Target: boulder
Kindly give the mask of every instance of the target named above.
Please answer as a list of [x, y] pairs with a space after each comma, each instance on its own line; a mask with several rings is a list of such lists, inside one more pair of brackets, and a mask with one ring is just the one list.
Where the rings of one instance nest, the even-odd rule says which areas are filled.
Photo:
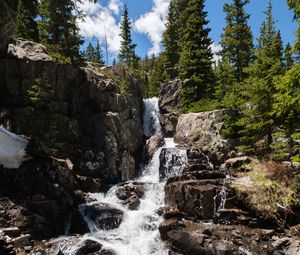
[[218, 186], [211, 184], [204, 184], [197, 180], [190, 180], [186, 181], [180, 181], [167, 184], [165, 188], [165, 203], [171, 207], [176, 208], [185, 213], [189, 216], [195, 217], [199, 219], [211, 219], [214, 217], [217, 207], [215, 203], [218, 190]]
[[147, 158], [150, 159], [152, 158], [154, 154], [158, 149], [159, 148], [163, 146], [165, 142], [164, 141], [164, 137], [160, 134], [155, 134], [147, 140], [146, 144], [146, 148]]
[[179, 79], [175, 79], [175, 80], [162, 84], [160, 88], [159, 104], [160, 112], [161, 112], [160, 119], [161, 124], [163, 132], [165, 135], [170, 137], [174, 136], [176, 128], [178, 117], [178, 112], [180, 109], [180, 92], [181, 82]]
[[94, 178], [83, 176], [77, 175], [76, 178], [78, 183], [81, 190], [85, 192], [100, 192], [102, 189], [101, 180], [98, 178]]
[[102, 248], [102, 244], [99, 243], [95, 241], [88, 239], [86, 240], [85, 240], [82, 246], [76, 251], [75, 255], [86, 255], [93, 254], [100, 251]]
[[12, 44], [9, 44], [8, 49], [8, 55], [11, 56], [16, 57], [19, 59], [25, 60], [40, 61], [51, 61], [53, 60], [48, 54], [47, 48], [44, 46], [40, 44], [33, 42], [29, 41], [17, 40]]
[[159, 107], [162, 114], [171, 113], [177, 112], [179, 110], [180, 106], [180, 92], [181, 82], [178, 78], [169, 82], [162, 84], [160, 88]]
[[214, 111], [195, 113], [184, 114], [179, 117], [177, 126], [176, 127], [175, 141], [183, 145], [192, 147], [200, 149], [208, 155], [214, 163], [218, 163], [222, 162], [228, 158], [228, 155], [231, 150], [230, 145], [228, 141], [222, 138], [220, 132], [223, 126], [225, 114], [229, 111], [225, 110], [216, 110]]
[[80, 209], [83, 214], [91, 220], [92, 220], [98, 229], [103, 229], [107, 230], [111, 229], [118, 228], [122, 221], [123, 217], [123, 211], [120, 210], [111, 206], [111, 205], [103, 203], [94, 203], [90, 204], [86, 204], [79, 206], [81, 207]]

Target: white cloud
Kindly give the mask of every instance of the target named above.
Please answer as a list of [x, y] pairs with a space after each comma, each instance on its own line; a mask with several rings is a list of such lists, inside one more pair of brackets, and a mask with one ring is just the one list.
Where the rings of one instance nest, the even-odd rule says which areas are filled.
[[110, 11], [111, 10], [115, 15], [118, 15], [120, 11], [120, 8], [121, 4], [120, 0], [111, 0], [109, 3], [108, 7]]
[[165, 29], [165, 27], [166, 17], [168, 13], [168, 8], [170, 0], [152, 0], [155, 2], [151, 11], [146, 13], [139, 17], [139, 19], [135, 21], [134, 26], [134, 27], [137, 32], [146, 34], [149, 38], [152, 44], [152, 48], [150, 49], [149, 50], [148, 54], [150, 55], [154, 53], [154, 54], [158, 54], [160, 52], [161, 48], [160, 44], [162, 40], [162, 34]]
[[214, 41], [211, 46], [211, 48], [213, 55], [213, 59], [215, 62], [216, 63], [220, 60], [220, 56], [216, 54], [222, 50], [222, 46], [220, 44], [216, 44]]
[[98, 1], [97, 3], [86, 1], [78, 6], [83, 12], [86, 16], [83, 21], [79, 21], [79, 26], [81, 35], [88, 39], [97, 38], [103, 45], [105, 41], [105, 36], [107, 36], [108, 48], [109, 52], [114, 54], [119, 51], [120, 45], [120, 36], [119, 38], [120, 30], [120, 24], [118, 24], [115, 16], [119, 11], [119, 0], [111, 0], [107, 6], [103, 6]]

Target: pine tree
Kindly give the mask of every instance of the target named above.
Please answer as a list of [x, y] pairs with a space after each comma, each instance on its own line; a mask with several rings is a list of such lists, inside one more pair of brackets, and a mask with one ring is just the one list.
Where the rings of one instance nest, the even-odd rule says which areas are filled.
[[276, 30], [275, 23], [272, 13], [272, 5], [270, 0], [266, 13], [265, 11], [266, 18], [261, 27], [258, 47], [255, 53], [256, 60], [249, 68], [249, 73], [250, 77], [247, 79], [245, 88], [246, 94], [249, 98], [244, 113], [245, 117], [240, 120], [240, 124], [243, 128], [240, 133], [242, 136], [242, 142], [249, 148], [253, 149], [256, 142], [260, 139], [264, 139], [265, 141], [263, 149], [268, 150], [272, 142], [272, 128], [274, 124], [274, 119], [271, 114], [273, 105], [273, 100], [272, 96], [275, 90], [275, 86], [274, 82], [278, 76], [283, 73], [282, 52], [282, 43], [279, 31]]
[[121, 28], [121, 35], [120, 33], [121, 39], [121, 48], [118, 57], [120, 62], [125, 63], [132, 63], [136, 64], [137, 58], [135, 51], [136, 44], [133, 43], [131, 36], [131, 22], [129, 18], [128, 10], [126, 5], [124, 5], [124, 9], [122, 17]]
[[85, 55], [84, 53], [86, 61], [91, 62], [92, 62], [95, 55], [95, 49], [91, 43], [89, 43], [85, 51]]
[[296, 40], [293, 49], [293, 50], [295, 54], [296, 52], [298, 60], [300, 57], [300, 4], [299, 0], [287, 0], [289, 8], [294, 11], [294, 19], [298, 24], [298, 28], [295, 34], [296, 34], [297, 39]]
[[13, 35], [15, 38], [19, 38], [34, 41], [38, 41], [39, 39], [39, 35], [36, 22], [34, 19], [36, 15], [36, 1], [31, 1], [31, 3], [27, 0], [19, 0], [18, 3], [16, 22], [15, 30]]
[[17, 10], [16, 25], [15, 30], [13, 35], [15, 38], [30, 39], [30, 36], [28, 35], [29, 17], [26, 12], [23, 1], [21, 0], [19, 0]]
[[225, 4], [223, 9], [226, 14], [226, 26], [222, 35], [221, 46], [222, 44], [222, 55], [227, 58], [232, 66], [233, 66], [236, 78], [238, 82], [242, 81], [246, 76], [245, 72], [245, 68], [249, 65], [251, 59], [253, 48], [253, 38], [250, 27], [248, 24], [249, 15], [245, 13], [244, 6], [249, 3], [249, 0], [233, 0], [233, 4]]
[[[300, 89], [300, 64], [297, 64], [290, 69], [286, 74], [277, 81], [275, 85], [276, 89], [276, 92], [273, 96], [274, 101], [273, 108], [273, 114], [278, 120], [281, 126], [284, 130], [289, 141], [289, 145], [288, 152], [292, 152], [293, 142], [292, 137], [299, 139], [300, 135], [299, 131], [297, 132], [300, 126]], [[297, 158], [299, 162], [299, 154]]]
[[105, 64], [103, 57], [103, 53], [99, 42], [98, 39], [96, 45], [95, 50], [95, 54], [93, 62], [103, 65]]
[[159, 57], [155, 59], [154, 64], [153, 70], [150, 72], [149, 83], [148, 87], [149, 85], [148, 97], [158, 97], [159, 95], [160, 87], [161, 83], [165, 80], [164, 75], [163, 64], [161, 58], [162, 57]]
[[70, 59], [68, 60], [73, 64], [77, 64], [81, 62], [80, 47], [83, 41], [79, 34], [79, 29], [77, 23], [77, 19], [82, 17], [80, 12], [76, 12], [76, 0], [54, 0], [50, 1], [46, 0], [42, 0], [40, 6], [40, 12], [39, 12], [41, 19], [39, 22], [41, 41], [48, 46], [53, 52], [58, 53], [63, 56]]
[[179, 29], [178, 22], [179, 14], [177, 9], [176, 8], [176, 0], [172, 0], [170, 3], [169, 8], [169, 12], [167, 18], [166, 29], [163, 34], [163, 38], [162, 43], [164, 47], [164, 50], [162, 54], [163, 58], [164, 68], [167, 74], [169, 79], [172, 79], [178, 76], [177, 63], [178, 65], [180, 55], [179, 36]]
[[204, 9], [204, 0], [188, 0], [188, 5], [183, 12], [181, 17], [183, 24], [185, 24], [184, 28], [180, 30], [180, 36], [181, 40], [180, 44], [181, 50], [179, 64], [180, 77], [182, 80], [186, 80], [182, 86], [181, 95], [181, 106], [184, 111], [188, 110], [194, 102], [196, 102], [203, 98], [210, 96], [212, 92], [212, 86], [214, 81], [212, 67], [212, 54], [211, 47], [212, 41], [209, 36], [210, 28], [207, 28], [208, 22], [207, 18], [207, 13]]
[[294, 63], [292, 55], [292, 48], [290, 44], [291, 43], [287, 43], [285, 48], [284, 51], [284, 63], [287, 69], [290, 69], [293, 65]]

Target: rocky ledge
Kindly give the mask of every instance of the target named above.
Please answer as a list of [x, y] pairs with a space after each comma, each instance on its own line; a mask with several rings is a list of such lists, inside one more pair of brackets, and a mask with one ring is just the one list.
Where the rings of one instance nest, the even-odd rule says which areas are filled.
[[[87, 67], [81, 68], [54, 62], [44, 46], [32, 42], [16, 40], [8, 45], [6, 53], [0, 59], [0, 125], [14, 133], [21, 135], [29, 141], [26, 151], [30, 158], [17, 169], [7, 169], [0, 165], [0, 254], [26, 254], [39, 246], [39, 240], [49, 239], [65, 233], [65, 224], [69, 218], [71, 234], [88, 232], [88, 227], [78, 215], [77, 205], [84, 203], [89, 205], [82, 209], [90, 217], [97, 217], [100, 226], [116, 227], [121, 222], [122, 213], [113, 208], [105, 208], [105, 205], [90, 205], [93, 201], [88, 198], [84, 192], [97, 192], [107, 190], [108, 185], [132, 179], [136, 176], [143, 145], [142, 115], [143, 109], [142, 97], [134, 80], [129, 84], [127, 94], [122, 94], [116, 81], [110, 78], [109, 71]], [[110, 254], [98, 247], [102, 254]], [[127, 201], [131, 207], [134, 202]], [[77, 254], [87, 254], [83, 251]]]

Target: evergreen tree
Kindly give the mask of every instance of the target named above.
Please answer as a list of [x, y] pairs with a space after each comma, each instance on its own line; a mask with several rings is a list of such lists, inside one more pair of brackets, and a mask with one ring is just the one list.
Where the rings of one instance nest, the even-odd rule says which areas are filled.
[[136, 44], [133, 43], [131, 36], [131, 22], [129, 18], [128, 10], [126, 5], [124, 5], [124, 9], [122, 17], [121, 28], [121, 35], [120, 33], [121, 39], [121, 48], [118, 57], [120, 62], [127, 63], [132, 63], [136, 64], [137, 60], [137, 55], [136, 57], [135, 50]]
[[300, 57], [300, 4], [299, 0], [287, 0], [289, 8], [294, 11], [294, 20], [296, 20], [298, 24], [298, 28], [295, 34], [297, 38], [294, 45], [293, 50], [297, 55], [298, 60]]
[[153, 70], [151, 70], [149, 78], [149, 86], [148, 97], [158, 97], [159, 95], [160, 87], [161, 83], [165, 80], [164, 75], [163, 64], [161, 58], [162, 57], [155, 58]]
[[209, 37], [210, 28], [207, 28], [208, 22], [207, 18], [207, 13], [204, 9], [204, 0], [190, 0], [187, 7], [184, 10], [181, 17], [183, 24], [185, 24], [184, 28], [180, 30], [180, 36], [181, 40], [180, 44], [181, 50], [179, 64], [180, 78], [187, 81], [182, 85], [181, 96], [181, 105], [184, 111], [188, 110], [194, 102], [198, 102], [201, 98], [208, 97], [211, 93], [214, 80], [212, 68], [212, 54], [211, 47], [212, 41]]
[[245, 106], [244, 115], [245, 117], [240, 120], [239, 123], [244, 128], [239, 132], [242, 136], [242, 142], [249, 148], [254, 148], [256, 142], [260, 139], [265, 139], [264, 149], [268, 150], [272, 142], [272, 129], [274, 122], [272, 114], [273, 100], [272, 96], [275, 90], [274, 80], [283, 73], [283, 68], [281, 47], [280, 34], [275, 27], [275, 22], [272, 13], [272, 5], [270, 0], [266, 13], [265, 11], [266, 18], [261, 27], [259, 41], [259, 45], [255, 53], [256, 61], [249, 69], [250, 76], [247, 80], [245, 90], [249, 100]]
[[[290, 153], [293, 146], [293, 142], [292, 137], [299, 139], [300, 135], [299, 131], [297, 132], [300, 126], [300, 90], [300, 64], [298, 64], [293, 67], [282, 77], [275, 83], [276, 91], [273, 97], [274, 101], [273, 110], [273, 115], [277, 118], [281, 126], [284, 130], [289, 141], [289, 147], [288, 149]], [[298, 160], [299, 162], [299, 155]]]
[[214, 70], [216, 81], [215, 98], [220, 102], [222, 102], [227, 94], [236, 92], [234, 90], [233, 92], [234, 84], [237, 82], [234, 71], [231, 65], [227, 59], [226, 58], [222, 58], [222, 59], [217, 65]]
[[162, 54], [163, 58], [164, 68], [167, 74], [170, 79], [174, 78], [179, 75], [178, 74], [177, 66], [179, 59], [180, 50], [179, 41], [179, 31], [178, 20], [179, 16], [178, 11], [176, 8], [176, 0], [172, 0], [170, 3], [169, 8], [169, 12], [167, 18], [166, 29], [163, 34], [163, 38], [162, 43], [164, 47], [164, 50]]
[[80, 12], [76, 12], [76, 0], [41, 0], [40, 7], [40, 15], [41, 19], [39, 23], [40, 30], [40, 34], [42, 43], [46, 44], [52, 51], [61, 55], [69, 59], [72, 64], [77, 64], [81, 62], [80, 50], [80, 46], [83, 42], [83, 41], [79, 34], [79, 29], [77, 25], [77, 19], [82, 17]]
[[[15, 30], [13, 35], [15, 38], [19, 38], [34, 41], [38, 41], [39, 37], [39, 36], [36, 23], [34, 20], [36, 13], [35, 15], [34, 9], [31, 13], [29, 10], [25, 5], [23, 0], [19, 0], [18, 3], [17, 11], [16, 22]], [[33, 4], [32, 3], [32, 7], [33, 9]]]
[[292, 55], [292, 48], [290, 44], [291, 43], [287, 43], [285, 48], [284, 51], [284, 63], [287, 69], [290, 69], [293, 65], [294, 63]]
[[92, 62], [93, 59], [95, 55], [95, 49], [91, 43], [89, 43], [85, 51], [85, 55], [84, 53], [86, 61], [91, 62]]
[[222, 35], [221, 45], [223, 49], [221, 54], [228, 59], [230, 63], [233, 66], [235, 75], [238, 82], [242, 81], [246, 76], [245, 72], [245, 68], [249, 65], [251, 59], [253, 48], [253, 39], [250, 26], [248, 24], [249, 15], [245, 13], [244, 6], [249, 3], [249, 0], [233, 0], [233, 4], [225, 4], [223, 9], [226, 14], [226, 26]]
[[19, 0], [17, 9], [17, 13], [15, 30], [13, 35], [15, 38], [30, 39], [30, 36], [28, 35], [29, 17], [26, 12], [23, 1], [21, 0]]
[[93, 62], [103, 65], [105, 64], [105, 62], [103, 58], [103, 53], [99, 42], [98, 39], [96, 44], [95, 51], [95, 55], [93, 61]]

